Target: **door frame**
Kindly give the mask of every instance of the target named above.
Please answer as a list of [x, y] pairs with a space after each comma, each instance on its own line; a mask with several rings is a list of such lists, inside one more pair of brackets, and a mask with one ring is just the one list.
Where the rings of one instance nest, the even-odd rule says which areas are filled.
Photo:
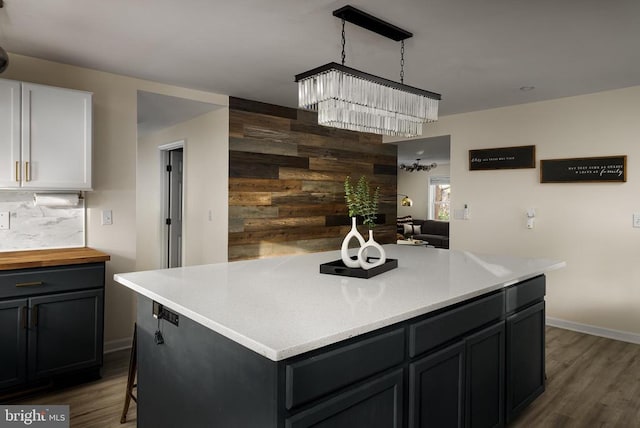
[[184, 248], [186, 247], [185, 226], [186, 220], [184, 214], [184, 210], [186, 194], [186, 177], [184, 173], [186, 169], [186, 163], [187, 143], [186, 139], [181, 139], [173, 142], [158, 146], [160, 153], [160, 163], [159, 165], [161, 189], [160, 201], [161, 207], [160, 213], [161, 213], [160, 221], [162, 245], [160, 257], [160, 265], [163, 268], [168, 268], [168, 261], [166, 257], [168, 250], [168, 246], [169, 236], [165, 221], [170, 215], [168, 209], [168, 200], [167, 196], [169, 192], [169, 184], [166, 178], [166, 166], [169, 161], [169, 152], [178, 149], [183, 149], [183, 193], [181, 212], [182, 210], [182, 244], [181, 265], [185, 265], [185, 253]]

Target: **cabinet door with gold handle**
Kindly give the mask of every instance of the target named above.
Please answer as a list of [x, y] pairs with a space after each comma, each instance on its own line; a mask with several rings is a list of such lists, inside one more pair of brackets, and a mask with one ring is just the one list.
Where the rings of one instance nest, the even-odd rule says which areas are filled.
[[30, 355], [29, 364], [29, 372], [34, 379], [46, 377], [62, 371], [66, 372], [73, 368], [79, 369], [99, 366], [102, 362], [103, 324], [103, 289], [97, 289], [29, 297], [31, 309], [30, 328], [28, 336]]

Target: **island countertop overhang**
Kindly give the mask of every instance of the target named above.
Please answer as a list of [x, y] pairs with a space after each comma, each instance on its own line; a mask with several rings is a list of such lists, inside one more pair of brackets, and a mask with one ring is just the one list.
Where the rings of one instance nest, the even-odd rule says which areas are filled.
[[564, 262], [546, 259], [483, 255], [464, 251], [418, 248], [389, 245], [384, 247], [389, 257], [398, 259], [398, 268], [370, 279], [361, 279], [319, 274], [319, 264], [339, 259], [339, 251], [335, 251], [273, 258], [120, 274], [114, 275], [115, 281], [274, 361], [281, 360], [456, 304], [565, 266]]

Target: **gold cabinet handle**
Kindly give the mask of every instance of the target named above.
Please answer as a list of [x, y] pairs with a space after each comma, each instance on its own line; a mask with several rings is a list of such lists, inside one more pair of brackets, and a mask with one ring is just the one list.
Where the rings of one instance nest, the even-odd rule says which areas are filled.
[[27, 182], [30, 181], [30, 172], [29, 163], [27, 160], [25, 163], [25, 178]]
[[23, 287], [34, 286], [38, 286], [43, 285], [43, 282], [41, 281], [34, 281], [32, 282], [16, 283], [15, 287]]
[[16, 182], [19, 182], [20, 180], [20, 175], [19, 177], [20, 171], [20, 161], [15, 161], [15, 178]]

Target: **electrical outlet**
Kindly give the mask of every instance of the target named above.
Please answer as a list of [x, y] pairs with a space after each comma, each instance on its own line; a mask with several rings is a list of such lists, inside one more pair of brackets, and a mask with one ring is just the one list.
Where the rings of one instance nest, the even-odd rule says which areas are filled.
[[640, 213], [634, 213], [633, 216], [633, 227], [636, 228], [640, 228]]
[[113, 222], [112, 217], [112, 211], [110, 210], [103, 210], [102, 213], [102, 225], [112, 225]]
[[0, 230], [6, 230], [10, 229], [10, 212], [0, 212]]

